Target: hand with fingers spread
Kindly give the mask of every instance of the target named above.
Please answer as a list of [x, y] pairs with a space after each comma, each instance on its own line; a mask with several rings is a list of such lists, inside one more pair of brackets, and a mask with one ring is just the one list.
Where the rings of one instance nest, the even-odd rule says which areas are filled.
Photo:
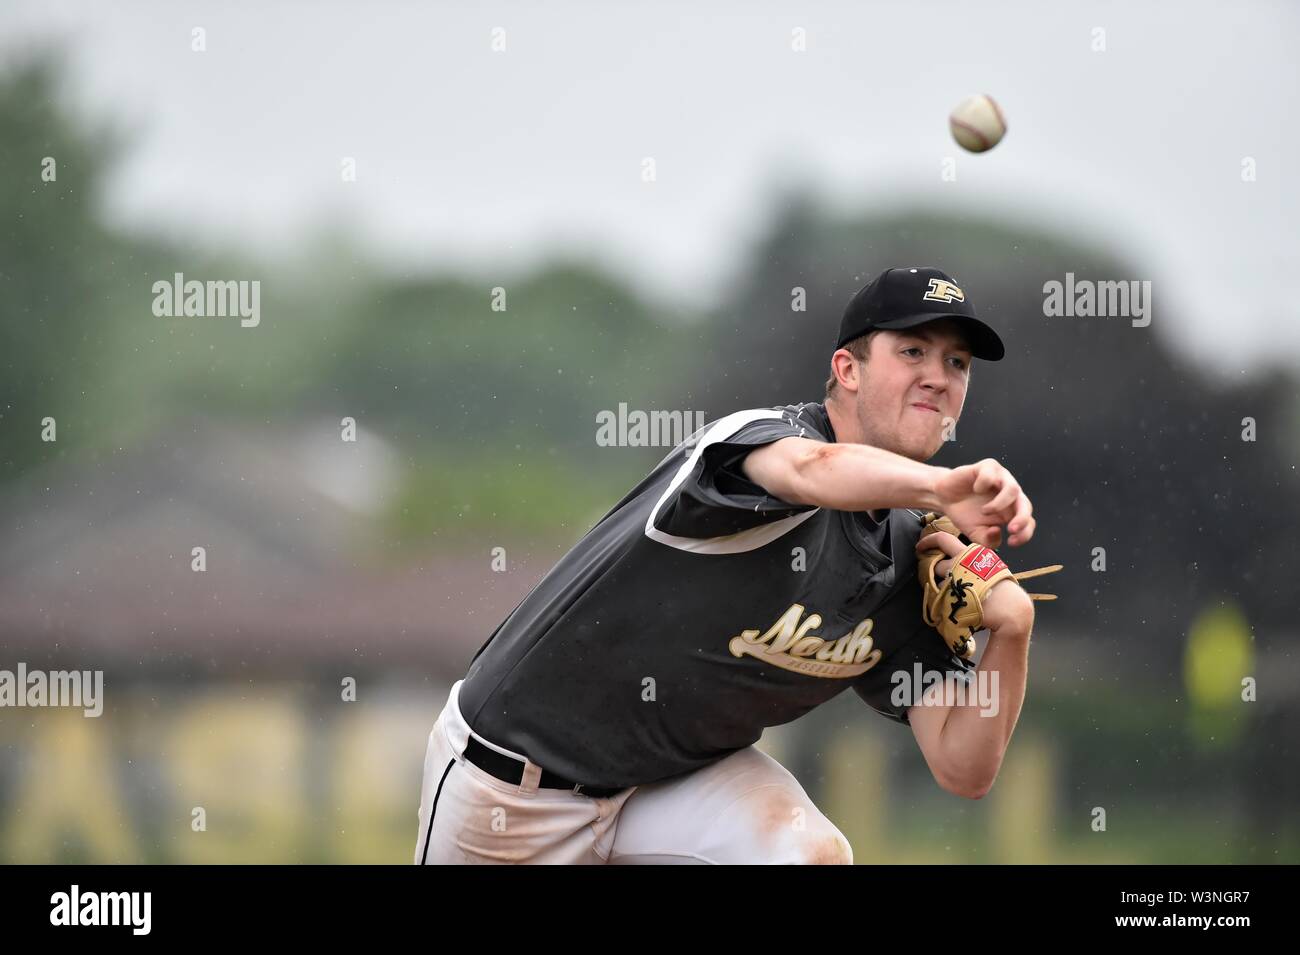
[[942, 475], [934, 486], [941, 510], [970, 540], [988, 547], [1000, 547], [1003, 538], [1002, 527], [1007, 526], [1009, 546], [1020, 546], [1032, 538], [1036, 525], [1032, 512], [1032, 504], [1010, 471], [993, 459], [989, 458], [976, 463], [951, 469]]

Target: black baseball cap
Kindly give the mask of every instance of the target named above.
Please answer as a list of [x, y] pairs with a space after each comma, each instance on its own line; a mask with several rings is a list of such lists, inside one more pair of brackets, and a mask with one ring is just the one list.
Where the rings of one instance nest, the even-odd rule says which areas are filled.
[[901, 330], [944, 318], [959, 320], [967, 337], [974, 357], [990, 361], [1000, 361], [1006, 353], [1002, 341], [994, 330], [979, 319], [961, 287], [946, 273], [933, 267], [888, 268], [856, 293], [849, 303], [842, 318], [837, 349], [854, 339], [876, 329]]

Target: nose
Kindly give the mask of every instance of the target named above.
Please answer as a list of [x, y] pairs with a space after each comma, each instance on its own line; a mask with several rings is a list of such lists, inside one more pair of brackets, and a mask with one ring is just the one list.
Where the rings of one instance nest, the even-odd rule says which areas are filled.
[[947, 378], [942, 357], [935, 360], [927, 360], [921, 367], [919, 384], [926, 391], [939, 396], [947, 390]]

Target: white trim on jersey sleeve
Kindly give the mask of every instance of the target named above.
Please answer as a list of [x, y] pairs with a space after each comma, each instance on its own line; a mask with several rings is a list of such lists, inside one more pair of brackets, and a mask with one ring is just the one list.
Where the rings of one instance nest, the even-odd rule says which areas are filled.
[[784, 413], [771, 409], [756, 409], [735, 412], [720, 419], [709, 427], [691, 454], [679, 469], [663, 495], [659, 498], [651, 512], [645, 526], [645, 534], [648, 538], [681, 550], [707, 554], [731, 554], [755, 550], [789, 532], [818, 512], [817, 508], [732, 534], [710, 538], [692, 538], [675, 536], [656, 529], [655, 521], [664, 504], [675, 494], [690, 476], [706, 446], [729, 438], [750, 422], [765, 419], [781, 419]]

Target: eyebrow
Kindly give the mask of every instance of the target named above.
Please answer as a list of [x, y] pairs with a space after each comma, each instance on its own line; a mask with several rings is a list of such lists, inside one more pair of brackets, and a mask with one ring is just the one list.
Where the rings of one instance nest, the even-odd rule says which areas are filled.
[[[900, 330], [900, 334], [904, 337], [911, 337], [918, 338], [928, 343], [933, 343], [934, 339], [932, 334], [919, 329], [906, 329]], [[966, 343], [960, 343], [953, 347], [957, 350], [972, 354], [972, 350]]]

